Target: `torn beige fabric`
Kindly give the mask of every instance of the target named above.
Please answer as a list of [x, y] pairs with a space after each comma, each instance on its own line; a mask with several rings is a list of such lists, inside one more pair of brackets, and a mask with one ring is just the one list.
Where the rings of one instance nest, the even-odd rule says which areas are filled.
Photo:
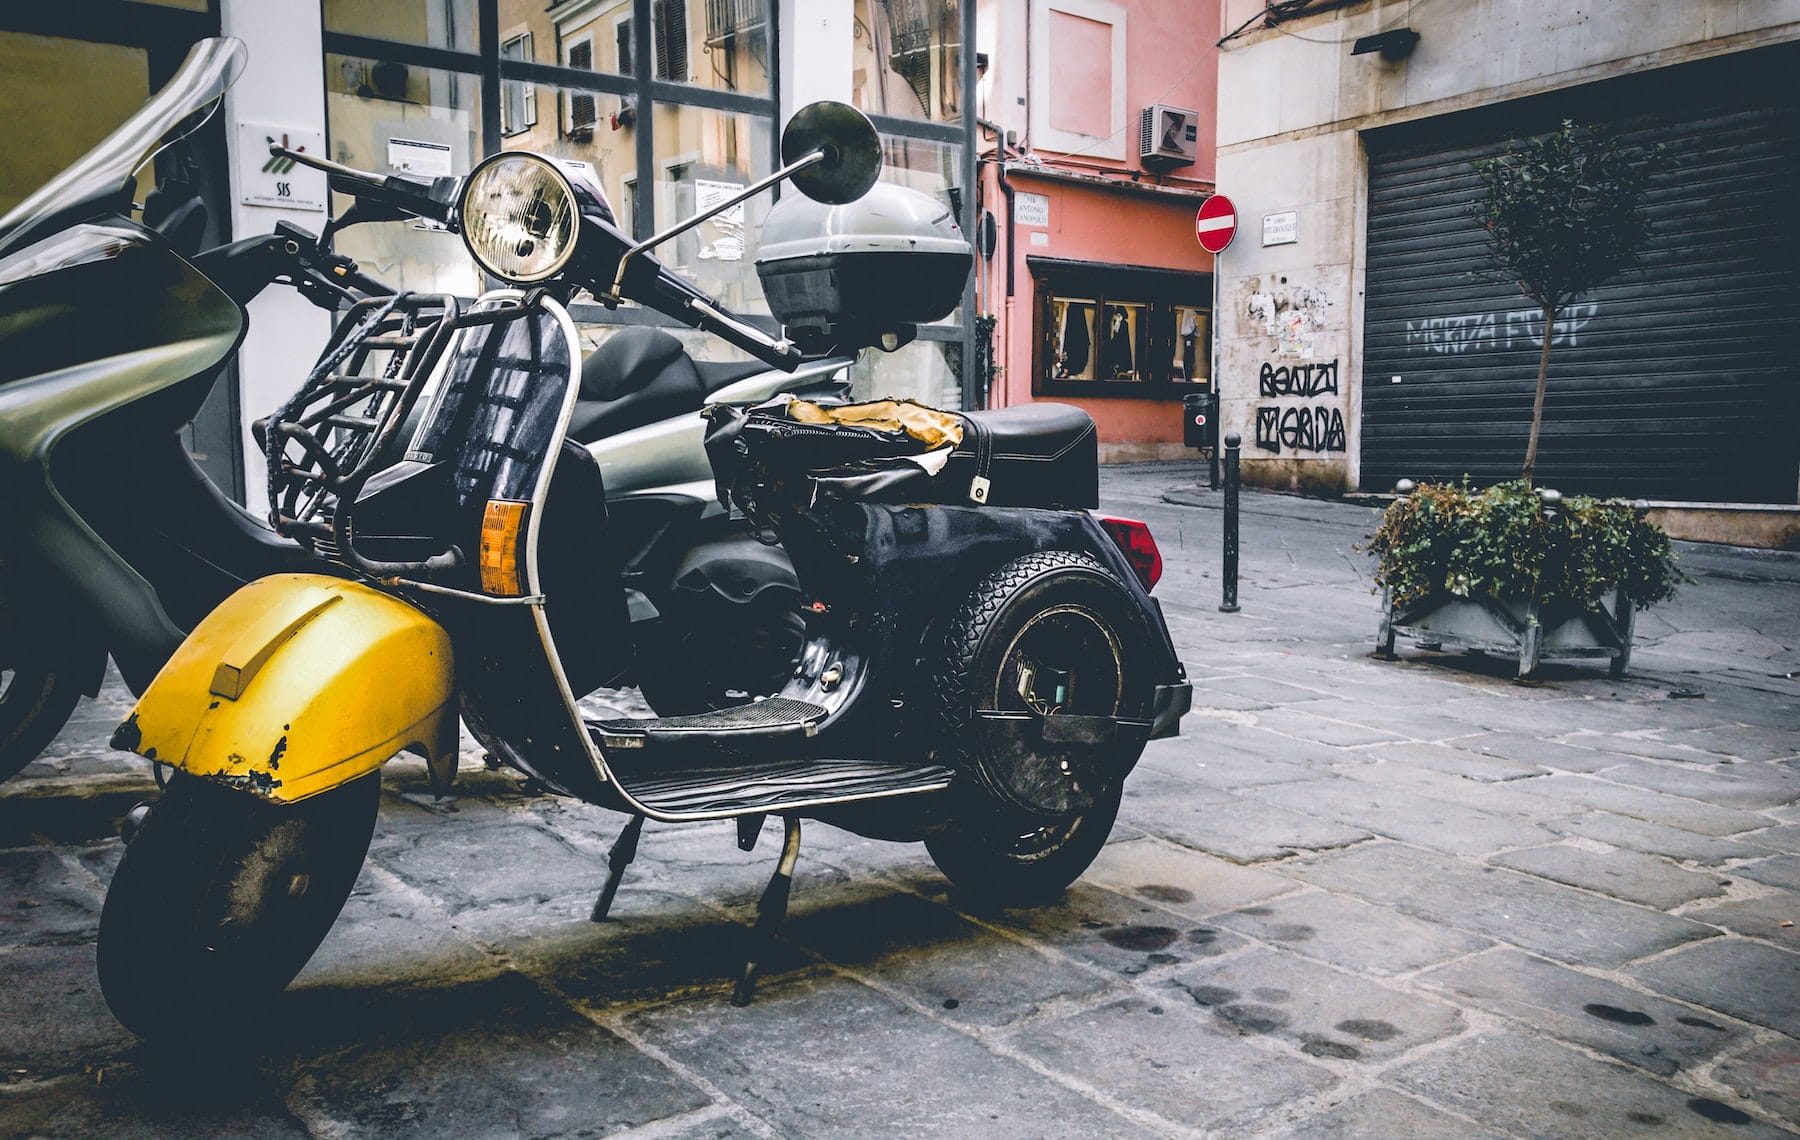
[[909, 400], [888, 399], [848, 405], [824, 407], [795, 398], [787, 404], [787, 415], [797, 422], [816, 425], [844, 424], [891, 432], [904, 432], [933, 450], [946, 444], [953, 448], [961, 442], [963, 431], [960, 417], [955, 414], [931, 408]]

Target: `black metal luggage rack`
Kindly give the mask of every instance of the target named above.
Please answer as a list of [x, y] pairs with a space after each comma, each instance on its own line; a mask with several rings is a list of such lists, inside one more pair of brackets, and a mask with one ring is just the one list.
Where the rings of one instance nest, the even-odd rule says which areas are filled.
[[453, 296], [404, 293], [355, 303], [339, 322], [329, 345], [298, 391], [269, 420], [264, 439], [270, 524], [280, 533], [330, 557], [342, 546], [337, 505], [353, 498], [370, 475], [391, 463], [398, 453], [393, 446], [458, 324], [461, 308]]

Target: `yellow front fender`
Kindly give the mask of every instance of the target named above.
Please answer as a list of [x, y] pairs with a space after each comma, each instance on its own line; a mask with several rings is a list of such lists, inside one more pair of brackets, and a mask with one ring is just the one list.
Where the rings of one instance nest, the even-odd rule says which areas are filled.
[[288, 574], [259, 579], [235, 593], [204, 619], [166, 664], [113, 737], [112, 745], [244, 789], [275, 803], [293, 803], [337, 787], [380, 767], [392, 754], [410, 746], [425, 753], [435, 781], [444, 785], [455, 771], [457, 732], [449, 635], [434, 620], [397, 598], [354, 582], [320, 575]]

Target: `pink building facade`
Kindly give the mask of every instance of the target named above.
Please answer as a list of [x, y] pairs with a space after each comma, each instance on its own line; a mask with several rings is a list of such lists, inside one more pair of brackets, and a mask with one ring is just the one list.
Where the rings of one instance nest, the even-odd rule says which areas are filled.
[[995, 408], [1043, 399], [1076, 404], [1095, 416], [1104, 462], [1183, 458], [1181, 400], [1186, 393], [1208, 390], [1213, 370], [1213, 260], [1195, 240], [1195, 211], [1213, 189], [1217, 87], [1218, 0], [985, 0], [977, 8], [980, 260], [976, 308], [993, 319], [994, 376], [986, 400]]

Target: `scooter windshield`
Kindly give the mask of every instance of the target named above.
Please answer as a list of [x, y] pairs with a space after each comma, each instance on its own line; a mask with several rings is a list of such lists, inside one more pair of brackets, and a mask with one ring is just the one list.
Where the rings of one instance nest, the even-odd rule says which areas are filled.
[[166, 143], [181, 136], [167, 137], [192, 116], [195, 120], [188, 133], [208, 114], [243, 71], [249, 53], [241, 41], [230, 36], [201, 40], [191, 50], [173, 79], [150, 99], [134, 115], [80, 159], [0, 218], [0, 253], [6, 252], [46, 217], [97, 197], [119, 191], [127, 180]]

